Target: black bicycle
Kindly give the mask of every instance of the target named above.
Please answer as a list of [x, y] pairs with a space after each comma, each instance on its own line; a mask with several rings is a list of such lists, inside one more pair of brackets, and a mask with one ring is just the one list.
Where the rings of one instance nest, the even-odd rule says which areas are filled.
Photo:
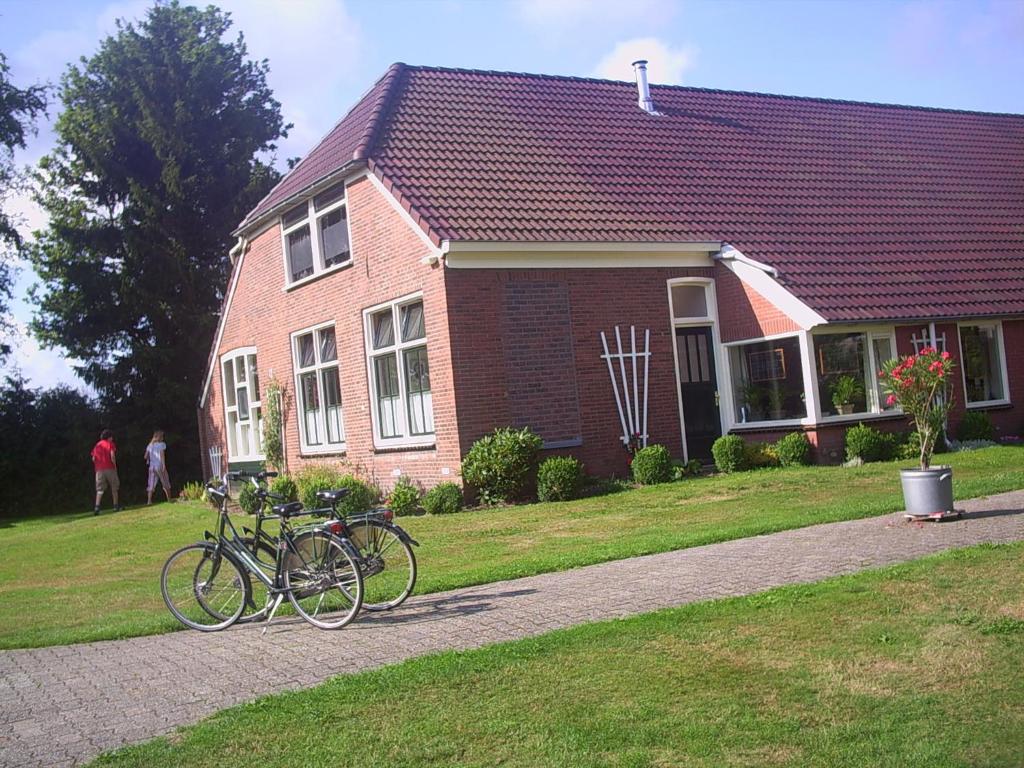
[[[330, 518], [320, 526], [351, 542], [357, 551], [364, 592], [362, 608], [371, 611], [390, 610], [402, 604], [413, 591], [417, 577], [417, 561], [412, 547], [420, 544], [395, 522], [393, 511], [387, 508], [377, 508], [364, 513], [345, 515], [338, 507], [349, 493], [348, 489], [319, 491], [316, 495], [317, 500], [326, 506], [308, 511], [310, 515]], [[278, 546], [278, 539], [263, 528], [263, 516], [257, 515], [255, 529], [243, 528], [245, 545], [252, 556], [265, 567], [272, 567]]]
[[[272, 571], [254, 557], [233, 525], [227, 510], [228, 490], [226, 484], [209, 484], [206, 491], [218, 507], [217, 533], [206, 532], [206, 540], [186, 546], [173, 553], [165, 564], [161, 576], [161, 593], [170, 612], [186, 626], [202, 631], [221, 630], [239, 621], [247, 610], [251, 611], [246, 620], [266, 619], [268, 623], [286, 598], [297, 613], [308, 622], [322, 629], [337, 629], [351, 622], [359, 612], [363, 599], [363, 584], [358, 552], [350, 541], [321, 525], [292, 528], [292, 519], [310, 514], [297, 502], [271, 505], [271, 515], [260, 513], [262, 519], [280, 520], [280, 533], [277, 537]], [[262, 504], [271, 495], [259, 486], [259, 482], [276, 473], [239, 473], [229, 473], [229, 479], [254, 481]]]

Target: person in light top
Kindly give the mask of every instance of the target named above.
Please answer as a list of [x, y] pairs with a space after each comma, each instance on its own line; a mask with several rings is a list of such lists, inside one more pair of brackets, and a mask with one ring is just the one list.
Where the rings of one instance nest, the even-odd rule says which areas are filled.
[[156, 429], [146, 449], [144, 454], [148, 467], [147, 498], [147, 504], [151, 505], [158, 478], [168, 501], [171, 502], [170, 485], [165, 460], [166, 445], [164, 441], [164, 432]]

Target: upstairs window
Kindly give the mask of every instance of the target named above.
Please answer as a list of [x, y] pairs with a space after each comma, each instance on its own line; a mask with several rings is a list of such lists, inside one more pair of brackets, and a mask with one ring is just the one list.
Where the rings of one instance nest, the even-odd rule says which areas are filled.
[[430, 375], [422, 298], [411, 299], [366, 312], [368, 361], [373, 399], [373, 421], [376, 440], [379, 446], [429, 444], [433, 442], [434, 427]]
[[263, 428], [258, 371], [255, 348], [246, 348], [230, 352], [221, 359], [226, 420], [225, 425], [229, 451], [229, 460], [263, 460], [262, 435]]
[[286, 267], [286, 278], [289, 285], [351, 262], [351, 254], [345, 188], [344, 184], [338, 184], [286, 212], [281, 220]]
[[293, 334], [293, 355], [296, 380], [297, 404], [299, 415], [301, 446], [305, 453], [336, 451], [345, 449], [345, 442], [337, 348], [334, 325], [330, 325]]

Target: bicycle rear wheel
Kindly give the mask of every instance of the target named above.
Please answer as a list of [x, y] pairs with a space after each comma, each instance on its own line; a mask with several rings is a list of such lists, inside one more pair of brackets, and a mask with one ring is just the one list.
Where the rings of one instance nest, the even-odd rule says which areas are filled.
[[413, 590], [417, 575], [417, 566], [414, 553], [410, 545], [399, 535], [394, 526], [374, 520], [350, 523], [350, 539], [357, 548], [362, 559], [361, 567], [364, 583], [363, 608], [370, 611], [380, 611], [392, 609], [403, 603]]
[[186, 546], [173, 553], [166, 562], [161, 573], [161, 594], [170, 612], [186, 626], [201, 631], [215, 631], [226, 628], [238, 620], [246, 606], [249, 590], [248, 579], [240, 566], [210, 543], [202, 542]]
[[323, 531], [311, 531], [293, 539], [293, 550], [286, 555], [284, 563], [284, 584], [290, 602], [300, 616], [311, 624], [323, 629], [338, 629], [351, 622], [358, 613], [363, 601], [363, 580], [359, 569], [339, 538]]

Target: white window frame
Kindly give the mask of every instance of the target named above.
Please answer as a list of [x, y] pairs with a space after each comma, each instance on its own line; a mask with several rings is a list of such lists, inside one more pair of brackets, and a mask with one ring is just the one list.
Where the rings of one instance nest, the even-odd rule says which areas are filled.
[[[681, 439], [684, 461], [689, 460], [679, 367], [678, 350], [675, 331], [678, 328], [711, 326], [713, 354], [716, 367], [716, 386], [719, 396], [718, 403], [721, 433], [728, 434], [732, 406], [731, 387], [723, 388], [723, 376], [728, 377], [726, 357], [720, 336], [715, 282], [713, 278], [693, 277], [680, 277], [667, 280], [671, 346], [673, 352], [674, 370]], [[676, 317], [671, 288], [682, 285], [698, 285], [704, 287], [707, 313], [705, 317]]]
[[[429, 335], [426, 330], [427, 307], [421, 291], [363, 309], [365, 350], [374, 445], [379, 449], [434, 446], [436, 442], [436, 423], [433, 431], [424, 435], [410, 435], [407, 422], [408, 398], [403, 350], [427, 346], [428, 362], [430, 358]], [[373, 359], [389, 354], [396, 355], [398, 377], [400, 406], [396, 426], [401, 435], [395, 437], [382, 437], [379, 420], [376, 376], [373, 367]], [[424, 302], [424, 337], [410, 342], [402, 342], [401, 337], [400, 308], [418, 302]], [[373, 349], [372, 315], [390, 307], [393, 316], [394, 344], [381, 349]], [[433, 393], [433, 381], [431, 381], [431, 393]]]
[[[344, 399], [339, 403], [340, 413], [339, 417], [341, 440], [333, 443], [328, 441], [327, 417], [322, 372], [334, 368], [338, 371], [339, 395], [341, 391], [340, 348], [336, 327], [336, 322], [332, 320], [291, 333], [290, 338], [295, 388], [295, 398], [296, 416], [299, 426], [301, 453], [305, 455], [312, 454], [334, 454], [347, 450], [347, 442], [344, 418]], [[305, 415], [303, 411], [301, 377], [309, 373], [315, 373], [321, 406], [318, 418], [318, 427], [325, 439], [321, 445], [309, 444]], [[317, 333], [329, 328], [335, 330], [336, 359], [325, 363], [320, 360], [320, 349]], [[313, 334], [314, 354], [314, 364], [310, 367], [300, 368], [299, 345], [299, 338], [308, 334]]]
[[[1003, 332], [1002, 321], [983, 320], [981, 321], [965, 321], [957, 323], [957, 342], [959, 346], [960, 360], [961, 380], [965, 409], [983, 409], [1011, 404], [1005, 345]], [[1000, 357], [1000, 369], [1002, 388], [1005, 397], [999, 399], [973, 402], [968, 402], [967, 397], [966, 370], [963, 348], [962, 331], [963, 327], [986, 327], [994, 329], [996, 342]]]
[[887, 418], [904, 415], [900, 408], [883, 409], [880, 401], [881, 393], [877, 392], [878, 384], [877, 375], [883, 361], [875, 360], [873, 340], [883, 338], [888, 339], [894, 356], [899, 357], [894, 326], [879, 327], [863, 326], [836, 326], [824, 325], [809, 333], [809, 351], [813, 355], [815, 350], [814, 337], [824, 335], [833, 335], [859, 333], [865, 334], [867, 350], [867, 361], [864, 378], [865, 395], [869, 410], [847, 414], [822, 415], [821, 404], [818, 398], [818, 381], [816, 356], [810, 360], [810, 370], [813, 375], [811, 383], [814, 387], [816, 404], [815, 423], [824, 424], [851, 422], [868, 419]]
[[[354, 262], [350, 212], [347, 195], [348, 186], [343, 181], [320, 190], [306, 200], [304, 204], [307, 208], [306, 217], [285, 228], [284, 216], [302, 205], [297, 204], [284, 211], [279, 219], [285, 279], [285, 291], [290, 290], [317, 279], [322, 276], [351, 266]], [[349, 259], [328, 267], [324, 265], [324, 257], [319, 224], [319, 219], [343, 207], [345, 208], [345, 218], [349, 247]], [[304, 227], [309, 225], [313, 262], [313, 273], [297, 280], [292, 281], [288, 239], [288, 235]], [[339, 200], [319, 211], [314, 210], [314, 201], [316, 197], [339, 185], [343, 186], [343, 194]]]
[[[228, 461], [265, 461], [265, 455], [261, 450], [255, 451], [251, 450], [257, 443], [262, 450], [264, 442], [262, 408], [260, 392], [255, 389], [249, 366], [249, 356], [255, 358], [254, 364], [258, 374], [258, 358], [257, 347], [251, 346], [231, 350], [220, 357], [220, 368], [225, 417], [225, 433], [228, 450]], [[237, 394], [238, 385], [235, 361], [240, 358], [243, 360], [246, 372], [246, 388], [249, 410], [246, 420], [239, 418]], [[241, 440], [240, 430], [244, 423], [248, 423], [252, 431], [249, 453], [243, 453], [238, 450]], [[234, 385], [229, 388], [224, 368], [229, 361], [232, 366]], [[234, 390], [235, 405], [228, 405], [228, 389]], [[235, 431], [232, 433], [230, 414], [236, 414]]]

